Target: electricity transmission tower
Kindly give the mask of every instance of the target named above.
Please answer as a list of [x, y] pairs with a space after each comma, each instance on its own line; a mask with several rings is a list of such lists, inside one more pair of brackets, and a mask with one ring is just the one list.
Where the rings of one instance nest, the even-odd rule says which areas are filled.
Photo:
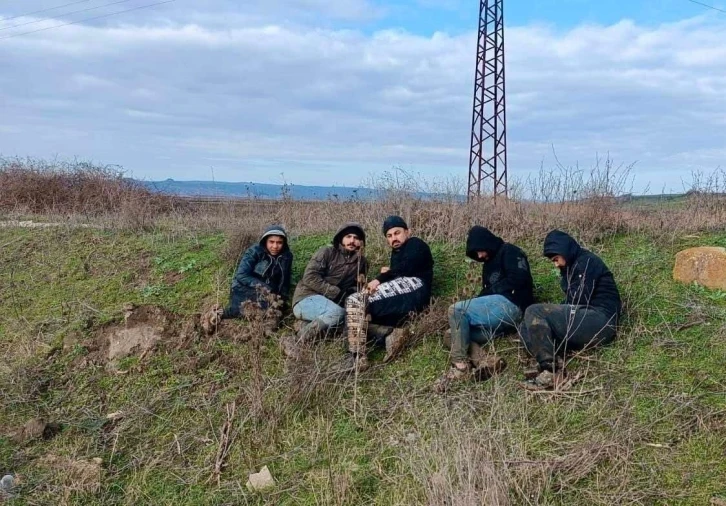
[[507, 195], [506, 111], [505, 90], [505, 66], [503, 0], [480, 0], [476, 66], [473, 107], [469, 169], [468, 200], [482, 196], [482, 186], [493, 185], [493, 198]]

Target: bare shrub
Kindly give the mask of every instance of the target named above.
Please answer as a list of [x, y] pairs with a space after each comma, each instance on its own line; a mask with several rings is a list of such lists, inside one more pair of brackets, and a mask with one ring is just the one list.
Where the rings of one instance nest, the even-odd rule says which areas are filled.
[[33, 159], [0, 159], [0, 210], [41, 214], [79, 215], [86, 217], [97, 217], [114, 213], [120, 224], [135, 228], [147, 227], [156, 218], [184, 206], [170, 196], [154, 193], [138, 182], [124, 177], [123, 173], [118, 167], [96, 165], [86, 162], [49, 162]]
[[244, 225], [226, 230], [226, 240], [223, 251], [222, 258], [226, 264], [233, 264], [236, 266], [244, 252], [251, 246], [258, 242], [259, 236], [257, 230]]

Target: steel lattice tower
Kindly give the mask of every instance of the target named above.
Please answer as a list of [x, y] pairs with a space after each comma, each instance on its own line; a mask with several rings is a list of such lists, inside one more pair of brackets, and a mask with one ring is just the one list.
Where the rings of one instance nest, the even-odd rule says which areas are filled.
[[468, 195], [469, 200], [482, 195], [482, 185], [493, 183], [493, 197], [507, 194], [506, 112], [505, 89], [505, 65], [503, 0], [480, 0], [479, 21], [471, 137], [471, 146], [469, 168]]

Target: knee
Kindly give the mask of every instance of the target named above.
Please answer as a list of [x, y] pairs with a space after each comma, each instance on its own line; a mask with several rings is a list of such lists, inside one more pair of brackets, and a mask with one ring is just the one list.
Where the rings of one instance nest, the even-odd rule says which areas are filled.
[[462, 317], [466, 312], [465, 306], [463, 301], [452, 304], [448, 309], [448, 315], [451, 319], [451, 317]]
[[523, 319], [525, 323], [530, 323], [537, 319], [542, 319], [542, 314], [543, 304], [535, 304], [526, 308]]
[[345, 320], [346, 311], [343, 308], [335, 307], [324, 313], [320, 318], [323, 322], [325, 324], [330, 327], [341, 325]]

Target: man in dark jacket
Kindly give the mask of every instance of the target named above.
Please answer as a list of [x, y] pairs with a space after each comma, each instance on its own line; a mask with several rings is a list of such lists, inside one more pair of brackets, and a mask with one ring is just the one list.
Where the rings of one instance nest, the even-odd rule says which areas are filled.
[[561, 276], [560, 285], [566, 297], [563, 304], [534, 304], [526, 310], [521, 334], [522, 340], [529, 353], [537, 359], [539, 374], [534, 382], [537, 387], [551, 387], [557, 381], [556, 370], [557, 357], [562, 357], [568, 350], [578, 350], [609, 343], [615, 338], [618, 321], [622, 309], [620, 295], [612, 273], [599, 257], [582, 247], [570, 235], [558, 230], [553, 230], [545, 237], [543, 255], [548, 257], [560, 271]]
[[349, 323], [349, 352], [346, 358], [346, 365], [352, 368], [357, 366], [359, 369], [367, 367], [366, 339], [370, 337], [378, 343], [385, 342], [387, 351], [384, 361], [390, 360], [397, 352], [403, 336], [401, 329], [393, 329], [404, 322], [410, 314], [423, 311], [430, 303], [434, 263], [429, 246], [418, 237], [412, 237], [406, 222], [400, 216], [390, 216], [384, 221], [383, 232], [391, 249], [390, 266], [382, 268], [380, 274], [368, 284], [364, 293], [358, 293], [348, 298], [346, 307], [349, 317], [360, 319], [357, 314], [367, 309], [367, 313], [370, 317], [370, 332], [358, 333], [350, 331], [354, 326]]
[[[507, 243], [483, 226], [473, 226], [467, 236], [466, 254], [469, 258], [482, 263], [482, 289], [478, 297], [458, 302], [449, 307], [448, 313], [451, 336], [451, 369], [445, 373], [435, 386], [436, 391], [444, 391], [452, 381], [463, 380], [471, 378], [472, 364], [469, 358], [470, 346], [473, 342], [479, 345], [485, 344], [496, 335], [516, 328], [525, 310], [533, 301], [533, 282], [527, 257], [523, 251], [515, 245]], [[497, 360], [491, 360], [480, 367], [496, 366], [501, 367], [504, 363]], [[481, 377], [489, 377], [499, 370], [491, 370]]]
[[330, 330], [340, 328], [345, 323], [345, 301], [348, 296], [358, 291], [359, 279], [365, 279], [368, 267], [367, 261], [362, 251], [365, 241], [365, 232], [359, 223], [347, 223], [337, 231], [332, 240], [332, 245], [320, 248], [309, 261], [302, 278], [296, 287], [293, 299], [293, 312], [296, 317], [305, 322], [298, 334], [298, 341], [310, 341]]
[[222, 319], [239, 318], [243, 316], [242, 304], [247, 301], [252, 301], [258, 303], [262, 309], [267, 309], [272, 298], [279, 297], [283, 302], [287, 302], [290, 290], [293, 255], [288, 245], [286, 232], [280, 225], [272, 225], [265, 230], [259, 242], [246, 250], [239, 264], [231, 284], [229, 305], [223, 309], [216, 305], [202, 317], [202, 328], [208, 333], [212, 333]]

